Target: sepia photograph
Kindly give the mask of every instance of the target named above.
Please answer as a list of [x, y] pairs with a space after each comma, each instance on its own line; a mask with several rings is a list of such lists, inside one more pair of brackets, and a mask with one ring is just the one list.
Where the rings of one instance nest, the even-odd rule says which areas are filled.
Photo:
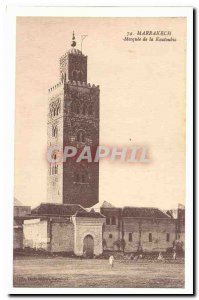
[[192, 200], [187, 191], [187, 122], [188, 98], [187, 85], [188, 19], [185, 15], [159, 16], [99, 14], [78, 15], [71, 11], [71, 15], [48, 14], [28, 15], [16, 15], [15, 72], [14, 176], [12, 256], [12, 284], [15, 291], [30, 288], [33, 294], [38, 289], [50, 289], [70, 288], [79, 290], [86, 289], [132, 289], [130, 293], [142, 293], [150, 288], [150, 293], [161, 293], [161, 289], [171, 289], [182, 294], [186, 287], [187, 223], [194, 222], [187, 218], [187, 208], [190, 213]]

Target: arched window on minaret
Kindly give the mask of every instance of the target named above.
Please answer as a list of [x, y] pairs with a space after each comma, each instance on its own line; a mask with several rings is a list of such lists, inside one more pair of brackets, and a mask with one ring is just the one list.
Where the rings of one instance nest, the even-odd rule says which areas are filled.
[[75, 69], [72, 74], [73, 80], [76, 81], [77, 81], [77, 73]]
[[79, 182], [79, 174], [76, 174], [75, 177], [75, 182]]
[[86, 175], [82, 174], [82, 178], [81, 182], [84, 183], [85, 183], [85, 176]]
[[79, 114], [80, 112], [79, 102], [78, 104], [77, 102], [76, 107], [76, 114]]
[[72, 104], [72, 112], [75, 113], [76, 113], [76, 103], [74, 101]]
[[82, 81], [82, 71], [80, 71], [79, 74], [79, 81]]
[[58, 130], [57, 125], [53, 125], [52, 128], [52, 137], [57, 137]]
[[55, 168], [55, 174], [58, 174], [58, 165], [56, 165]]
[[85, 174], [84, 170], [79, 170], [79, 173], [75, 173], [74, 182], [77, 183], [88, 183], [88, 177], [86, 173]]
[[87, 106], [85, 102], [83, 105], [82, 114], [85, 115], [86, 115], [87, 111]]
[[77, 134], [77, 141], [80, 142], [81, 142], [81, 134], [80, 130]]
[[91, 104], [88, 109], [88, 114], [91, 115], [93, 114], [93, 106]]
[[86, 135], [84, 130], [79, 130], [77, 133], [77, 141], [80, 142], [84, 143], [86, 140]]
[[77, 100], [76, 102], [73, 102], [72, 107], [72, 109], [73, 113], [78, 114], [80, 113], [80, 104]]
[[85, 132], [83, 130], [82, 133], [81, 138], [82, 142], [85, 142]]
[[58, 131], [58, 127], [56, 125], [55, 127], [55, 137], [57, 137]]

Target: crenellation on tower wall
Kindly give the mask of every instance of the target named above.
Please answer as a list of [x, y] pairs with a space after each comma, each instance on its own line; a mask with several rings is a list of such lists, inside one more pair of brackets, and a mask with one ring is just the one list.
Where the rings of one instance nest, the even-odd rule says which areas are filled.
[[99, 91], [99, 85], [97, 85], [89, 83], [78, 81], [76, 81], [72, 80], [74, 81], [69, 81], [66, 83], [72, 86], [76, 86], [85, 87], [89, 89], [98, 89]]
[[51, 93], [56, 90], [60, 88], [60, 87], [63, 88], [64, 84], [68, 84], [72, 86], [86, 87], [90, 89], [92, 88], [93, 89], [99, 89], [99, 85], [95, 85], [95, 84], [88, 83], [81, 81], [74, 81], [76, 80], [70, 81], [70, 80], [66, 82], [61, 82], [61, 81], [50, 88], [48, 90], [49, 93]]
[[48, 90], [49, 93], [51, 93], [56, 90], [56, 91], [61, 88], [62, 89], [64, 85], [64, 83], [62, 82], [60, 82], [50, 88]]

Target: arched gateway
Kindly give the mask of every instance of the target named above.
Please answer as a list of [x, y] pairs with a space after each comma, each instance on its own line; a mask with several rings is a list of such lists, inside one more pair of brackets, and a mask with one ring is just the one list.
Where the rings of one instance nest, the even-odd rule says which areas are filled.
[[84, 255], [92, 257], [93, 255], [97, 256], [101, 255], [103, 251], [102, 242], [102, 228], [105, 221], [105, 218], [101, 213], [93, 211], [87, 212], [89, 211], [77, 211], [75, 215], [72, 216], [72, 218], [74, 226], [74, 251], [75, 255], [80, 256]]
[[87, 235], [87, 237], [86, 235], [83, 241], [83, 253], [88, 257], [92, 257], [94, 253], [94, 240], [92, 236], [91, 235]]

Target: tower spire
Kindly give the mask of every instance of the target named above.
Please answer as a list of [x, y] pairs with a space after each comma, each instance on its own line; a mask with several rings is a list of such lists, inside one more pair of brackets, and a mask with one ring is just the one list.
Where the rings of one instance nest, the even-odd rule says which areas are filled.
[[75, 35], [74, 30], [73, 33], [71, 45], [73, 48], [76, 46]]

